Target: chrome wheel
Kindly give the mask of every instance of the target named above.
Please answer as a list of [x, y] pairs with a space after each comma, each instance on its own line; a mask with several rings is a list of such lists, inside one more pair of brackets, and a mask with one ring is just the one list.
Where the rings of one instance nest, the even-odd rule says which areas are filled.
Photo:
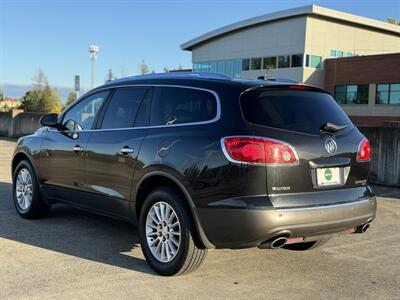
[[33, 186], [31, 174], [29, 173], [28, 169], [24, 168], [23, 168], [19, 170], [16, 181], [16, 188], [15, 190], [17, 202], [21, 210], [26, 210], [30, 207], [32, 203], [33, 193]]
[[167, 202], [156, 202], [150, 209], [147, 215], [146, 222], [146, 235], [147, 243], [154, 257], [161, 262], [168, 263], [174, 259], [178, 252], [181, 240], [181, 226], [177, 215], [173, 208]]

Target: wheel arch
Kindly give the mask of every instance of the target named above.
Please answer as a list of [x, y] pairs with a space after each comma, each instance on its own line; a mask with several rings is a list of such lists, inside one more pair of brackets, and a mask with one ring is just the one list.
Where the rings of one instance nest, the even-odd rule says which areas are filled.
[[148, 194], [155, 189], [162, 186], [170, 186], [176, 189], [186, 201], [185, 205], [186, 205], [189, 210], [192, 219], [194, 223], [197, 236], [199, 240], [203, 247], [208, 248], [214, 248], [214, 245], [210, 243], [205, 234], [203, 230], [197, 214], [195, 208], [195, 204], [188, 191], [185, 187], [175, 176], [163, 171], [153, 171], [148, 173], [142, 177], [137, 186], [135, 195], [134, 199], [135, 199], [133, 207], [133, 216], [138, 220], [138, 218], [142, 204]]
[[36, 167], [33, 162], [33, 161], [29, 155], [26, 152], [20, 151], [13, 156], [11, 166], [12, 177], [13, 179], [15, 169], [19, 163], [23, 160], [27, 160], [31, 165], [37, 177], [37, 172]]

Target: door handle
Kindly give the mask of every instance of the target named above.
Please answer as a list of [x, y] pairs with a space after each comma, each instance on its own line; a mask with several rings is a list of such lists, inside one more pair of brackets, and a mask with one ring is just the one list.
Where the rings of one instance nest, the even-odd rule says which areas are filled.
[[126, 147], [125, 147], [121, 149], [120, 152], [121, 154], [126, 155], [130, 153], [133, 153], [134, 151], [134, 149]]
[[78, 145], [77, 144], [74, 148], [73, 146], [73, 151], [77, 153], [80, 152], [82, 152], [84, 149]]

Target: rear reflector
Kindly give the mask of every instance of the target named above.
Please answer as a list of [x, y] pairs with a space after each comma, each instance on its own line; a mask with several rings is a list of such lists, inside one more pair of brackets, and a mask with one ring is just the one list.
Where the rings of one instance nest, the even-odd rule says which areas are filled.
[[284, 142], [272, 139], [253, 137], [243, 137], [240, 136], [236, 137], [226, 137], [221, 140], [221, 145], [228, 160], [235, 162], [239, 162], [259, 164], [268, 164], [291, 165], [298, 163], [298, 158], [295, 149], [290, 145]]
[[357, 157], [357, 161], [362, 162], [366, 161], [370, 161], [371, 157], [371, 150], [369, 142], [365, 137], [360, 143], [358, 148]]

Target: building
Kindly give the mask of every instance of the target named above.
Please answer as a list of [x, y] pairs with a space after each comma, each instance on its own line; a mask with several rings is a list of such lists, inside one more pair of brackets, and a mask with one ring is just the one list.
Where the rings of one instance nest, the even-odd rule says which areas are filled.
[[19, 108], [21, 104], [21, 100], [17, 99], [9, 98], [7, 97], [0, 101], [0, 111], [10, 111], [8, 110]]
[[211, 31], [182, 44], [180, 48], [192, 52], [193, 71], [208, 72], [220, 72], [234, 77], [253, 78], [264, 75], [274, 78], [287, 78], [322, 87], [324, 86], [325, 72], [325, 59], [335, 57], [350, 57], [363, 55], [384, 54], [400, 52], [400, 26], [313, 5], [266, 14], [242, 21]]
[[396, 124], [400, 126], [400, 53], [394, 54], [374, 55], [353, 57], [337, 59], [327, 59], [324, 66], [325, 76], [324, 87], [334, 95], [336, 100], [350, 117], [356, 125], [360, 125], [379, 126]]

